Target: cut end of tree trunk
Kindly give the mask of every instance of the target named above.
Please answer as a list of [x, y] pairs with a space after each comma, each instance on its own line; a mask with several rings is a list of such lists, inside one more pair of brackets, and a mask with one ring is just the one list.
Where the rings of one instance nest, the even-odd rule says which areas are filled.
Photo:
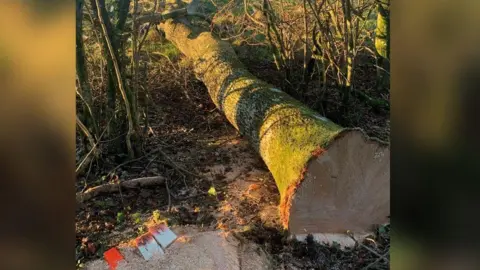
[[389, 148], [381, 142], [369, 139], [361, 130], [344, 130], [324, 149], [316, 151], [306, 166], [299, 181], [289, 186], [283, 198], [280, 207], [283, 225], [293, 234], [326, 233], [343, 233], [350, 231], [358, 233], [371, 231], [373, 225], [384, 224], [389, 221], [390, 209], [390, 155]]

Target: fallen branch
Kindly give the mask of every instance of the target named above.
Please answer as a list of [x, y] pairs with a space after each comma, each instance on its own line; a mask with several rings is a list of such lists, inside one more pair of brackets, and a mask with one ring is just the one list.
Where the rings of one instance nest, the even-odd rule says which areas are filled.
[[171, 195], [169, 187], [168, 179], [166, 177], [165, 182], [165, 186], [167, 191], [168, 199], [168, 205], [167, 210], [169, 214], [171, 211]]
[[139, 25], [146, 23], [158, 23], [167, 19], [182, 16], [186, 16], [187, 12], [186, 8], [181, 8], [183, 9], [174, 10], [170, 12], [162, 14], [151, 14], [138, 17], [135, 21], [136, 24]]
[[[94, 153], [97, 149], [97, 147], [105, 133], [106, 133], [107, 129], [104, 129], [102, 133], [95, 144], [87, 154], [82, 160], [76, 167], [76, 175], [78, 175], [81, 173], [82, 173], [84, 166], [87, 162], [91, 164], [91, 160], [90, 155], [94, 154]], [[107, 124], [107, 126], [108, 126], [113, 118], [110, 118], [110, 119]], [[95, 154], [97, 154], [96, 152]]]
[[244, 0], [244, 12], [245, 14], [250, 20], [259, 25], [262, 27], [266, 27], [266, 26], [263, 22], [259, 21], [249, 14], [248, 9], [248, 5], [247, 0]]
[[191, 16], [195, 16], [205, 20], [210, 23], [211, 23], [210, 17], [209, 19], [207, 15], [197, 11], [198, 7], [197, 1], [194, 1], [185, 8], [180, 8], [168, 11], [161, 14], [151, 14], [140, 16], [134, 21], [138, 25], [146, 23], [150, 23], [157, 24], [168, 19], [182, 17]]
[[94, 187], [88, 189], [84, 192], [80, 192], [76, 194], [76, 199], [78, 205], [86, 201], [103, 193], [111, 193], [119, 191], [119, 187], [132, 189], [137, 188], [157, 185], [165, 183], [165, 178], [161, 176], [156, 176], [154, 177], [150, 177], [138, 178], [130, 180], [122, 181], [118, 183], [113, 183], [105, 184]]
[[366, 270], [371, 268], [373, 266], [380, 262], [383, 258], [384, 257], [379, 257], [381, 258], [378, 258], [373, 262], [368, 265], [364, 268], [361, 270]]
[[90, 144], [92, 149], [94, 149], [96, 145], [94, 137], [90, 132], [86, 126], [83, 123], [77, 115], [76, 118], [76, 123], [84, 134], [86, 138], [87, 138]]

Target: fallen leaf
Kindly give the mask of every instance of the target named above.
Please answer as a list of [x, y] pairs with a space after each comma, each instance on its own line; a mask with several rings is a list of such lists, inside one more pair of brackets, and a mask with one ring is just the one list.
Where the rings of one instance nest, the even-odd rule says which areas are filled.
[[220, 222], [217, 226], [217, 228], [223, 230], [227, 230], [228, 228], [228, 226], [222, 222]]
[[217, 194], [217, 193], [214, 187], [213, 186], [209, 188], [211, 189], [208, 190], [208, 194], [212, 196], [216, 196]]
[[88, 250], [91, 254], [95, 254], [96, 250], [95, 244], [93, 243], [88, 243], [87, 248]]
[[253, 184], [249, 185], [249, 186], [247, 190], [248, 194], [251, 190], [252, 191], [256, 190], [260, 188], [260, 185], [256, 184]]
[[238, 218], [237, 220], [237, 224], [240, 225], [246, 225], [247, 221], [246, 220], [242, 218]]
[[161, 214], [159, 210], [154, 210], [152, 216], [153, 216], [153, 220], [156, 222], [158, 222], [161, 218]]
[[232, 209], [232, 207], [230, 203], [228, 203], [226, 204], [219, 209], [223, 212], [230, 212]]

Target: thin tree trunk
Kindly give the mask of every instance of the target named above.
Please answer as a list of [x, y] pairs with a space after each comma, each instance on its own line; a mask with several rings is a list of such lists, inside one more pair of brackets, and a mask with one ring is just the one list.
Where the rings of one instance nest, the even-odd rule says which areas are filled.
[[[274, 50], [274, 55], [277, 62], [280, 58], [280, 65], [284, 72], [286, 81], [289, 82], [291, 81], [291, 76], [290, 67], [288, 63], [289, 59], [287, 55], [287, 51], [285, 47], [284, 39], [278, 30], [277, 25], [277, 19], [274, 11], [269, 0], [264, 0], [263, 9], [264, 7], [264, 15], [267, 19], [267, 36], [271, 46]], [[275, 39], [278, 44], [278, 48], [273, 41], [271, 34], [273, 32]]]
[[377, 24], [375, 34], [375, 45], [377, 57], [377, 89], [381, 91], [388, 87], [389, 73], [389, 65], [390, 43], [390, 30], [389, 7], [389, 0], [379, 0], [377, 4]]
[[84, 105], [82, 118], [84, 123], [86, 127], [93, 131], [94, 135], [98, 137], [98, 129], [95, 118], [91, 109], [93, 105], [92, 92], [89, 83], [88, 75], [85, 64], [85, 55], [83, 39], [83, 14], [84, 0], [77, 0], [76, 3], [76, 69], [81, 92]]
[[118, 0], [118, 19], [116, 27], [117, 31], [119, 31], [118, 35], [119, 33], [120, 35], [122, 31], [123, 32], [126, 21], [128, 14], [131, 1], [132, 0]]
[[346, 59], [345, 73], [344, 73], [346, 77], [344, 82], [343, 103], [343, 108], [347, 110], [352, 87], [353, 67], [354, 63], [353, 52], [353, 39], [352, 24], [351, 9], [351, 5], [350, 0], [342, 0], [342, 4], [344, 15], [345, 53]]
[[[100, 10], [104, 17], [108, 19], [108, 13], [103, 5], [103, 10], [101, 7], [97, 7], [97, 4], [95, 0], [90, 0], [90, 4], [92, 11], [92, 20], [97, 31], [100, 36], [101, 42], [102, 44], [105, 62], [104, 71], [107, 76], [106, 85], [107, 106], [106, 107], [106, 119], [111, 119], [108, 124], [107, 135], [111, 137], [116, 135], [115, 130], [117, 129], [116, 104], [116, 96], [117, 86], [115, 82], [114, 66], [111, 58], [106, 40], [106, 37], [103, 32], [102, 24], [97, 14]], [[112, 27], [109, 19], [104, 22], [107, 28], [107, 32], [112, 36], [109, 37], [111, 41], [113, 38]]]
[[78, 116], [76, 116], [76, 123], [88, 141], [90, 148], [87, 148], [88, 151], [84, 151], [87, 153], [83, 160], [78, 166], [76, 170], [77, 175], [83, 172], [87, 165], [91, 162], [93, 158], [98, 158], [99, 153], [96, 145], [96, 141], [92, 134], [90, 133], [88, 129], [82, 122]]
[[[308, 0], [303, 0], [304, 21], [304, 31], [305, 39], [304, 37], [303, 56], [303, 85], [305, 85], [305, 87], [308, 87], [308, 83], [307, 83], [309, 75], [309, 73], [307, 69], [308, 62], [307, 58], [308, 40], [308, 26], [307, 5], [306, 1]], [[313, 62], [311, 66], [313, 67]]]
[[117, 85], [119, 89], [123, 99], [125, 106], [128, 124], [128, 129], [126, 137], [126, 141], [128, 154], [130, 158], [134, 158], [135, 154], [132, 145], [132, 136], [135, 136], [135, 130], [131, 108], [130, 101], [128, 98], [127, 92], [125, 88], [118, 61], [117, 55], [111, 41], [112, 33], [108, 31], [106, 22], [109, 18], [104, 16], [105, 4], [104, 0], [95, 0], [97, 8], [97, 13], [99, 20], [103, 33], [105, 41], [107, 45], [111, 60], [112, 61], [115, 73]]
[[[132, 71], [133, 78], [132, 91], [132, 105], [134, 108], [138, 108], [138, 95], [139, 89], [138, 84], [139, 62], [138, 37], [139, 25], [135, 23], [137, 8], [138, 10], [138, 0], [134, 0], [134, 10], [132, 15], [133, 19], [132, 26]], [[135, 123], [139, 123], [139, 114], [135, 112], [134, 118]]]
[[[328, 31], [327, 27], [323, 27], [318, 10], [322, 8], [327, 1], [323, 0], [318, 7], [314, 3], [312, 6], [311, 0], [307, 0], [307, 1], [314, 15], [317, 24], [319, 29], [317, 34], [315, 25], [312, 34], [312, 42], [314, 46], [313, 52], [314, 51], [316, 52], [312, 55], [317, 55], [321, 60], [322, 70], [319, 69], [320, 76], [320, 80], [322, 83], [322, 97], [325, 92], [327, 84], [327, 58], [326, 60], [327, 55], [326, 50], [321, 47], [327, 44], [328, 49], [328, 41], [322, 43], [322, 37], [321, 32], [323, 31], [327, 32]], [[317, 59], [313, 58], [309, 61], [313, 62], [311, 64], [313, 65]], [[326, 105], [322, 107], [325, 111]]]
[[121, 63], [125, 63], [126, 61], [125, 62], [126, 57], [124, 52], [125, 50], [125, 46], [123, 38], [122, 40], [123, 32], [125, 27], [127, 16], [129, 12], [129, 8], [130, 6], [131, 0], [118, 0], [117, 4], [118, 14], [118, 20], [115, 29], [116, 30], [115, 41], [113, 41], [117, 44], [113, 47], [116, 47], [118, 51], [119, 58]]

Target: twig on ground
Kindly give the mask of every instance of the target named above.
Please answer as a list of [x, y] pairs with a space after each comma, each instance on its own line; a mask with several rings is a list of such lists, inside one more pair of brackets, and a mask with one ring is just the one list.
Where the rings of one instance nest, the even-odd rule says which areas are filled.
[[185, 175], [181, 175], [184, 176], [182, 178], [185, 188], [189, 189], [188, 188], [188, 186], [186, 182], [186, 176]]
[[87, 180], [90, 174], [93, 163], [94, 162], [90, 162], [89, 169], [87, 172], [87, 173], [84, 179], [85, 179], [84, 182], [84, 186], [82, 190], [80, 191], [83, 192], [88, 188], [88, 184]]
[[[94, 136], [92, 135], [88, 129], [83, 123], [77, 115], [76, 117], [76, 123], [85, 136], [88, 140], [90, 144], [91, 148], [90, 152], [87, 155], [84, 159], [80, 164], [79, 167], [84, 166], [82, 165], [87, 164], [83, 161], [86, 161], [88, 156], [89, 156], [91, 151], [95, 157], [99, 154], [97, 150]], [[79, 170], [78, 168], [77, 171]]]
[[[90, 155], [94, 153], [98, 146], [102, 137], [103, 137], [107, 130], [107, 128], [105, 128], [102, 132], [94, 146], [91, 149], [79, 164], [79, 165], [76, 166], [76, 173], [77, 175], [81, 173], [83, 170], [84, 163], [88, 161], [87, 160], [90, 162], [93, 160], [89, 159]], [[114, 118], [112, 117], [111, 117], [108, 122], [107, 125], [108, 126], [112, 120]]]
[[376, 264], [380, 261], [382, 260], [385, 255], [383, 255], [383, 256], [376, 259], [376, 260], [365, 267], [364, 266], [363, 270], [371, 269], [369, 268], [373, 266]]
[[132, 180], [121, 181], [117, 183], [110, 183], [101, 185], [87, 189], [85, 192], [80, 192], [76, 194], [76, 199], [77, 203], [82, 203], [86, 201], [103, 193], [110, 193], [117, 192], [121, 188], [128, 188], [132, 189], [137, 188], [162, 184], [166, 183], [165, 182], [165, 178], [162, 176], [157, 176], [153, 177], [148, 177], [132, 179]]
[[164, 152], [159, 148], [155, 151], [158, 151], [163, 156], [166, 161], [168, 161], [168, 164], [173, 167], [173, 168], [190, 175], [198, 178], [202, 178], [202, 177], [185, 169], [178, 165]]
[[159, 55], [165, 57], [171, 65], [174, 70], [178, 73], [180, 73], [180, 70], [177, 69], [176, 66], [172, 61], [169, 56], [163, 53], [159, 52], [153, 52], [150, 54], [155, 55]]
[[382, 259], [386, 262], [389, 263], [389, 261], [385, 256], [380, 254], [376, 251], [365, 245], [356, 240], [353, 235], [352, 232], [348, 231], [347, 230], [347, 235], [359, 245], [372, 253], [378, 256], [380, 260], [381, 259]]
[[142, 156], [138, 158], [128, 160], [118, 165], [107, 174], [111, 175], [109, 174], [113, 173], [121, 167], [128, 164], [142, 159], [148, 156], [148, 154], [143, 156]]
[[231, 138], [228, 138], [223, 141], [216, 146], [218, 147], [222, 146], [227, 143], [228, 143], [233, 140], [238, 139], [239, 139], [242, 137], [238, 135], [234, 135], [236, 136], [232, 136]]
[[166, 178], [165, 179], [165, 184], [167, 192], [168, 198], [168, 203], [167, 212], [170, 213], [171, 211], [171, 195], [169, 187], [168, 177]]
[[155, 161], [155, 159], [159, 156], [156, 156], [152, 158], [146, 166], [145, 169], [146, 171], [148, 169], [153, 161]]
[[[123, 199], [123, 195], [121, 190], [121, 186], [119, 185], [118, 185], [118, 189], [120, 196], [121, 201], [123, 208], [125, 208], [125, 204]], [[113, 183], [118, 184], [120, 183], [119, 179], [117, 175], [115, 175], [115, 181], [114, 179]]]

